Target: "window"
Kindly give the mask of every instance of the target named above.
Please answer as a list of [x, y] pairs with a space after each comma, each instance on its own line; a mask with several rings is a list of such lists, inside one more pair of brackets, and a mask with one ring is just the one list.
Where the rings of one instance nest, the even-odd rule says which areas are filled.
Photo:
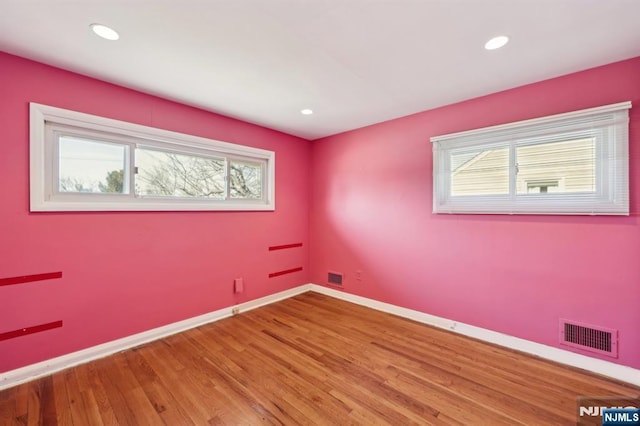
[[542, 193], [557, 192], [561, 192], [558, 190], [559, 184], [559, 180], [546, 180], [544, 181], [538, 181], [526, 182], [527, 186], [526, 187], [526, 193]]
[[632, 107], [630, 101], [617, 104], [431, 138], [433, 146], [433, 172], [434, 184], [433, 213], [563, 214], [629, 214], [628, 175], [628, 109]]
[[269, 151], [177, 133], [32, 103], [31, 108], [31, 211], [229, 210], [274, 210], [274, 187], [275, 153]]

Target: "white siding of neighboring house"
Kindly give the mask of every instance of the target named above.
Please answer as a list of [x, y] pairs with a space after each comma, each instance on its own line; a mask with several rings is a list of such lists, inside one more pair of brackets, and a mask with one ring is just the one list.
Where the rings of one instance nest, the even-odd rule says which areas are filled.
[[[516, 147], [518, 169], [516, 188], [517, 194], [539, 193], [541, 186], [546, 188], [549, 193], [558, 192], [593, 192], [595, 188], [595, 142], [593, 138], [584, 139]], [[505, 147], [481, 152], [460, 166], [452, 172], [451, 186], [451, 196], [470, 195], [509, 194], [509, 149]]]

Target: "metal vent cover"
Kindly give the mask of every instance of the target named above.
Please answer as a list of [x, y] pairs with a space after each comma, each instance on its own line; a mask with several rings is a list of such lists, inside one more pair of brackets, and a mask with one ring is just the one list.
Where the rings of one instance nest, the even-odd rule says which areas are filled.
[[560, 343], [569, 346], [581, 349], [587, 351], [602, 354], [616, 358], [618, 357], [618, 330], [610, 329], [603, 327], [590, 325], [564, 319], [560, 319]]
[[342, 273], [334, 272], [328, 272], [328, 283], [333, 285], [342, 286], [343, 284], [343, 275]]

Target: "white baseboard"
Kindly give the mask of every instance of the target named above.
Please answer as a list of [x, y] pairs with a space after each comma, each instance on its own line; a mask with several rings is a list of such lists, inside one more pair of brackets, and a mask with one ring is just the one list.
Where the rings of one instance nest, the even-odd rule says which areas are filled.
[[0, 374], [0, 390], [15, 386], [19, 384], [52, 374], [59, 371], [122, 351], [193, 328], [212, 322], [232, 316], [234, 308], [238, 308], [240, 313], [269, 304], [309, 291], [311, 287], [307, 284], [237, 305], [228, 307], [195, 317], [156, 328], [140, 333], [95, 346], [48, 360], [6, 372]]
[[486, 329], [458, 322], [413, 310], [351, 294], [338, 290], [315, 284], [309, 284], [309, 290], [388, 313], [440, 328], [449, 330], [460, 334], [537, 356], [563, 364], [575, 367], [635, 385], [640, 387], [640, 370], [599, 359], [586, 356]]
[[382, 302], [314, 284], [306, 284], [285, 291], [181, 321], [51, 359], [6, 372], [0, 374], [0, 390], [4, 389], [125, 350], [193, 328], [231, 316], [234, 307], [243, 312], [276, 302], [308, 291], [312, 291], [433, 326], [544, 358], [567, 365], [583, 369], [635, 385], [640, 387], [640, 370], [533, 342], [493, 331]]

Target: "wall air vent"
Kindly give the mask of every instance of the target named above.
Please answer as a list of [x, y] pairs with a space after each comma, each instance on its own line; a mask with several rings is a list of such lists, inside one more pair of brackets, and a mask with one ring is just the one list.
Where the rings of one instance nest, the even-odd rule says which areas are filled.
[[569, 346], [591, 352], [602, 354], [616, 358], [618, 357], [618, 331], [602, 327], [589, 325], [563, 319], [560, 319], [560, 343]]
[[329, 272], [328, 275], [328, 283], [334, 285], [338, 286], [342, 286], [343, 284], [343, 274], [341, 273], [333, 272]]

